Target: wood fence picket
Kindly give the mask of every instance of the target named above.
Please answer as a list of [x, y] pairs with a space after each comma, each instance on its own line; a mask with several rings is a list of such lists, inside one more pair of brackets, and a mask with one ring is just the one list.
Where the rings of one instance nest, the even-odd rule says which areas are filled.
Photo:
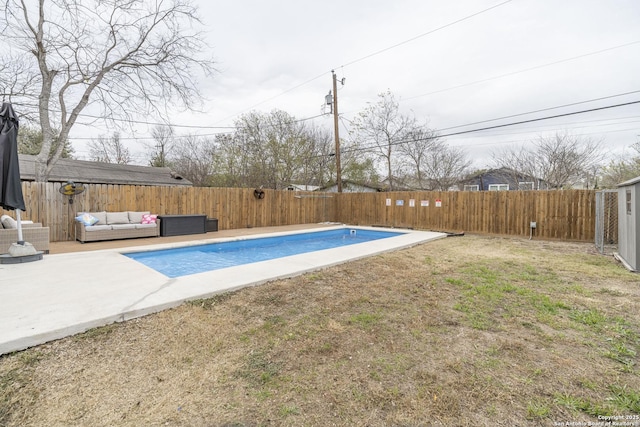
[[255, 198], [253, 189], [235, 188], [168, 187], [87, 184], [83, 193], [70, 198], [59, 193], [60, 183], [22, 182], [27, 209], [22, 218], [42, 223], [51, 229], [51, 241], [73, 240], [73, 222], [77, 212], [110, 211], [150, 211], [157, 214], [204, 214], [211, 218], [218, 218], [218, 229], [230, 229], [328, 222], [338, 222], [355, 225], [398, 227], [439, 231], [521, 236], [530, 236], [530, 222], [536, 221], [535, 238], [593, 242], [595, 231], [595, 190], [516, 191], [484, 192], [430, 192], [420, 191], [365, 193], [328, 193], [264, 190], [264, 199]]

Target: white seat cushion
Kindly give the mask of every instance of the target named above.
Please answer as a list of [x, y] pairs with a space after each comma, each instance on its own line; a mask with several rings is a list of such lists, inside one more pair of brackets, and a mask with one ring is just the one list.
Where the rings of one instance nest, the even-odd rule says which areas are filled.
[[113, 230], [126, 229], [134, 229], [136, 228], [136, 224], [110, 224]]
[[105, 224], [103, 225], [99, 225], [87, 226], [85, 227], [85, 231], [89, 232], [100, 231], [111, 230], [113, 226]]

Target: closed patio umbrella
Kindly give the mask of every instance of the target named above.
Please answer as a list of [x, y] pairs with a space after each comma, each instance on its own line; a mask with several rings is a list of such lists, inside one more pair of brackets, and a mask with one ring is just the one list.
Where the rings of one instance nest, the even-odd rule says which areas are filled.
[[3, 103], [0, 113], [0, 205], [3, 209], [10, 210], [18, 209], [25, 211], [25, 205], [21, 185], [18, 157], [17, 142], [17, 138], [19, 123], [17, 116], [14, 111], [11, 104], [7, 103]]
[[[16, 215], [18, 231], [18, 242], [11, 247], [10, 254], [14, 256], [32, 255], [36, 252], [33, 246], [23, 241], [22, 232], [22, 226], [20, 216], [20, 211], [25, 211], [25, 205], [22, 191], [18, 157], [17, 140], [19, 122], [11, 104], [4, 102], [0, 111], [0, 207], [6, 210], [16, 210]], [[17, 249], [13, 248], [17, 245]]]

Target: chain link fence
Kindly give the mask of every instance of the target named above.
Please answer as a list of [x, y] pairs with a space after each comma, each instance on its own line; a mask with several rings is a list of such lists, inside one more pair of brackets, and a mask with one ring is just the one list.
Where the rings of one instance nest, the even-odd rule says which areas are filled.
[[596, 192], [596, 213], [595, 236], [595, 244], [598, 251], [602, 254], [611, 254], [616, 251], [618, 242], [618, 215], [617, 190], [603, 190]]

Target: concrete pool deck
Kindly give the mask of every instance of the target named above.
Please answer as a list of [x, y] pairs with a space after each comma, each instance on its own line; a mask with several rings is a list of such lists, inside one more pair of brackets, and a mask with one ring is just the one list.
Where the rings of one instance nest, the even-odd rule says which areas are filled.
[[[43, 260], [30, 263], [0, 265], [0, 354], [8, 353], [72, 335], [97, 327], [142, 316], [180, 305], [186, 301], [210, 297], [220, 293], [257, 285], [281, 278], [289, 277], [376, 254], [412, 246], [445, 237], [443, 233], [392, 229], [395, 231], [407, 231], [403, 235], [354, 245], [217, 270], [171, 279], [123, 255], [124, 252], [172, 248], [187, 245], [288, 234], [302, 231], [300, 226], [293, 231], [259, 232], [267, 230], [254, 230], [259, 234], [241, 233], [223, 235], [215, 233], [155, 244], [136, 245], [136, 241], [128, 241], [112, 244], [119, 246], [106, 249], [90, 250], [86, 244], [78, 251], [61, 250], [59, 254], [52, 243], [52, 254], [46, 255]], [[343, 227], [334, 225], [321, 227], [327, 229]], [[61, 247], [68, 243], [69, 248], [74, 242], [64, 242]], [[304, 230], [316, 227], [308, 225]]]

